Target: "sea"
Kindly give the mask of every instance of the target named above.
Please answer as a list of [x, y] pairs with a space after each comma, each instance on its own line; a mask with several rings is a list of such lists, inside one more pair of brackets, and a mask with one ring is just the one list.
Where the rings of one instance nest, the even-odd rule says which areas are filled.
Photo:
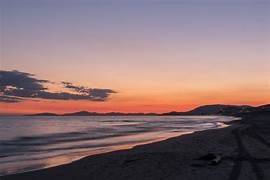
[[238, 118], [226, 116], [6, 116], [0, 117], [0, 176], [51, 167], [69, 163], [82, 158], [86, 156], [108, 152], [123, 149], [131, 148], [138, 145], [164, 140], [173, 137], [181, 135], [209, 129], [221, 128], [226, 126], [224, 123], [235, 120]]

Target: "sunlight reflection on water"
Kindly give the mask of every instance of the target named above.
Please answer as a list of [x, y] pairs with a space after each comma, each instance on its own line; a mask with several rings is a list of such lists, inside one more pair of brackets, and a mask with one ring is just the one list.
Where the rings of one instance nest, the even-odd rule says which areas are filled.
[[58, 165], [68, 163], [86, 156], [122, 149], [130, 148], [136, 145], [162, 140], [179, 135], [207, 129], [223, 127], [226, 126], [221, 122], [228, 122], [236, 119], [232, 117], [216, 116], [149, 116], [145, 117], [141, 116], [133, 116], [127, 117], [121, 116], [91, 117], [25, 117], [0, 117], [0, 175], [8, 174], [39, 169]]

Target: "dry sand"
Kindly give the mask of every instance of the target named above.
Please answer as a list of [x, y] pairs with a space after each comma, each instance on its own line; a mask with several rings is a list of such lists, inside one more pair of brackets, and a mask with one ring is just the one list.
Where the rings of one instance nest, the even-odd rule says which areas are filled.
[[[230, 127], [219, 129], [203, 131], [168, 139], [168, 140], [135, 147], [129, 150], [124, 150], [98, 155], [87, 157], [73, 163], [52, 168], [2, 177], [0, 177], [1, 180], [84, 180], [168, 180], [177, 180], [181, 179], [186, 180], [254, 180], [270, 180], [270, 116], [251, 116], [245, 118], [240, 122], [232, 124]], [[214, 163], [211, 159], [211, 156], [215, 156], [218, 162]], [[209, 160], [202, 160], [207, 158], [209, 155]]]

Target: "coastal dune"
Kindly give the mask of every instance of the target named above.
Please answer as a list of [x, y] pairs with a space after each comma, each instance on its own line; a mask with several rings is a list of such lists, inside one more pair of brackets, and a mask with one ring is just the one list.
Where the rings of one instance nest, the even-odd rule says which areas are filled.
[[248, 116], [226, 128], [202, 131], [169, 139], [159, 142], [138, 146], [128, 150], [123, 150], [87, 157], [73, 163], [36, 171], [12, 175], [1, 177], [1, 180], [56, 180], [60, 179], [71, 180], [82, 180], [86, 179], [101, 180], [123, 180], [129, 179], [133, 180], [164, 179], [173, 179], [196, 180], [198, 179], [217, 180], [241, 180], [252, 179], [265, 180], [270, 179], [270, 115], [255, 116]]

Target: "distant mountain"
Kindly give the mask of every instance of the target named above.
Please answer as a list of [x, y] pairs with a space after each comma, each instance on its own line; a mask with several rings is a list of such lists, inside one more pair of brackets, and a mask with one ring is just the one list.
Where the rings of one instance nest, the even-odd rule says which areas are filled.
[[166, 116], [177, 116], [184, 115], [188, 115], [187, 112], [183, 112], [171, 111], [173, 112], [169, 112], [161, 114], [159, 115]]
[[105, 113], [102, 115], [109, 116], [157, 116], [161, 114], [153, 113], [125, 113], [115, 112], [111, 112], [109, 113]]
[[240, 116], [241, 114], [242, 116], [245, 115], [270, 115], [270, 104], [265, 104], [267, 105], [264, 105], [256, 107], [251, 108], [249, 111], [245, 112], [241, 112]]
[[213, 115], [221, 113], [224, 108], [230, 107], [230, 105], [225, 105], [217, 104], [215, 105], [206, 105], [195, 108], [195, 109], [188, 112], [186, 113], [193, 115]]
[[184, 112], [175, 112], [165, 113], [162, 115], [235, 115], [240, 113], [247, 112], [253, 108], [255, 107], [245, 105], [241, 106], [233, 105], [229, 105], [215, 104], [213, 105], [206, 105], [200, 106], [190, 111]]
[[254, 110], [255, 107], [249, 106], [226, 106], [228, 107], [224, 107], [221, 111], [220, 114], [225, 115], [230, 115], [234, 116], [236, 115], [240, 115], [244, 113], [249, 113]]
[[62, 114], [46, 113], [42, 113], [27, 115], [30, 116], [157, 116], [160, 114], [152, 113], [123, 113], [117, 112], [101, 113], [94, 112], [82, 111], [78, 111], [80, 112], [68, 113]]
[[266, 104], [261, 106], [256, 107], [257, 110], [261, 110], [270, 111], [270, 104]]
[[78, 111], [80, 112], [68, 113], [60, 115], [62, 116], [95, 116], [100, 114], [95, 112], [82, 111]]
[[218, 104], [214, 104], [212, 105], [206, 105], [200, 106], [190, 111], [183, 112], [179, 112], [175, 111], [161, 114], [153, 113], [122, 113], [118, 112], [100, 113], [94, 112], [82, 111], [71, 113], [62, 114], [48, 113], [43, 113], [28, 115], [31, 116], [165, 116], [186, 115], [222, 115], [239, 116], [251, 114], [262, 114], [269, 113], [270, 115], [270, 104], [262, 105], [263, 106], [254, 107], [246, 105], [236, 106], [238, 105], [228, 105]]
[[26, 115], [29, 116], [57, 116], [59, 115], [54, 113], [50, 113], [44, 112], [46, 113], [41, 113]]
[[123, 113], [117, 112], [101, 113], [93, 112], [83, 111], [79, 111], [81, 112], [68, 113], [60, 115], [63, 116], [151, 116], [158, 115], [160, 114], [150, 113]]

